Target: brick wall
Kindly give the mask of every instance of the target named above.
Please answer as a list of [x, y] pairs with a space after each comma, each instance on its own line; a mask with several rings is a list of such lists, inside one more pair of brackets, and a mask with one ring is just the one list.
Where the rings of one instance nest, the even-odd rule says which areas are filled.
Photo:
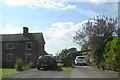
[[[45, 52], [44, 49], [44, 44], [39, 43], [36, 41], [21, 41], [17, 42], [12, 42], [13, 44], [13, 49], [9, 50], [7, 48], [7, 43], [10, 43], [8, 42], [2, 42], [2, 66], [5, 67], [14, 67], [16, 58], [22, 58], [22, 59], [26, 64], [25, 59], [25, 54], [32, 54], [32, 62], [34, 62], [36, 64], [37, 59], [39, 55], [39, 53], [44, 52]], [[30, 50], [26, 50], [26, 42], [32, 42], [32, 49]], [[7, 54], [9, 53], [13, 53], [13, 61], [7, 61]]]

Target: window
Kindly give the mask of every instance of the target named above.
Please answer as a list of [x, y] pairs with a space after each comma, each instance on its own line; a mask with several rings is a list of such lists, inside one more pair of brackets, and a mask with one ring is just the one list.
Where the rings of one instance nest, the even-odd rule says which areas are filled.
[[26, 45], [26, 50], [31, 50], [32, 48], [32, 43], [31, 42], [27, 42]]
[[9, 53], [8, 55], [7, 53], [7, 61], [13, 61], [13, 54]]
[[7, 49], [13, 49], [13, 43], [7, 43]]
[[32, 54], [26, 54], [25, 57], [25, 61], [27, 62], [31, 62], [32, 58]]

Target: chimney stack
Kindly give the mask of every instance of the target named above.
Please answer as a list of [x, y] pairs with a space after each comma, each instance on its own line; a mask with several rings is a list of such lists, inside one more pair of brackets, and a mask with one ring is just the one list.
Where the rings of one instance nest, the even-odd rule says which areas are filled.
[[29, 29], [27, 27], [23, 27], [23, 34], [28, 34], [29, 32], [28, 33]]

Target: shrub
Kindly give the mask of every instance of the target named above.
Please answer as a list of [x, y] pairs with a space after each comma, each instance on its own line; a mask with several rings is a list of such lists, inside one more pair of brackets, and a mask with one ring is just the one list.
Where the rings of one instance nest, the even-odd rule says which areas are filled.
[[23, 65], [23, 60], [21, 58], [17, 58], [16, 61], [15, 67], [17, 71], [23, 71], [24, 63]]
[[72, 66], [72, 58], [68, 56], [66, 56], [63, 61], [63, 63], [65, 67]]
[[120, 38], [118, 37], [115, 38], [111, 41], [107, 42], [105, 47], [104, 50], [104, 56], [106, 64], [106, 69], [118, 71], [120, 71], [120, 66], [119, 68], [120, 64], [120, 56], [119, 58], [120, 54]]
[[35, 68], [35, 64], [32, 62], [30, 62], [29, 65], [31, 68]]
[[24, 64], [24, 66], [23, 70], [27, 70], [31, 69], [31, 68], [29, 64]]

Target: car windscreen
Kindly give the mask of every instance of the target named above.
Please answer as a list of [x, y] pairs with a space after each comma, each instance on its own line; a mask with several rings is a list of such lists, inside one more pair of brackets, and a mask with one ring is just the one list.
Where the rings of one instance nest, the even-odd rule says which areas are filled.
[[50, 59], [52, 57], [48, 56], [41, 56], [40, 59]]
[[85, 59], [85, 57], [78, 57], [78, 59]]

